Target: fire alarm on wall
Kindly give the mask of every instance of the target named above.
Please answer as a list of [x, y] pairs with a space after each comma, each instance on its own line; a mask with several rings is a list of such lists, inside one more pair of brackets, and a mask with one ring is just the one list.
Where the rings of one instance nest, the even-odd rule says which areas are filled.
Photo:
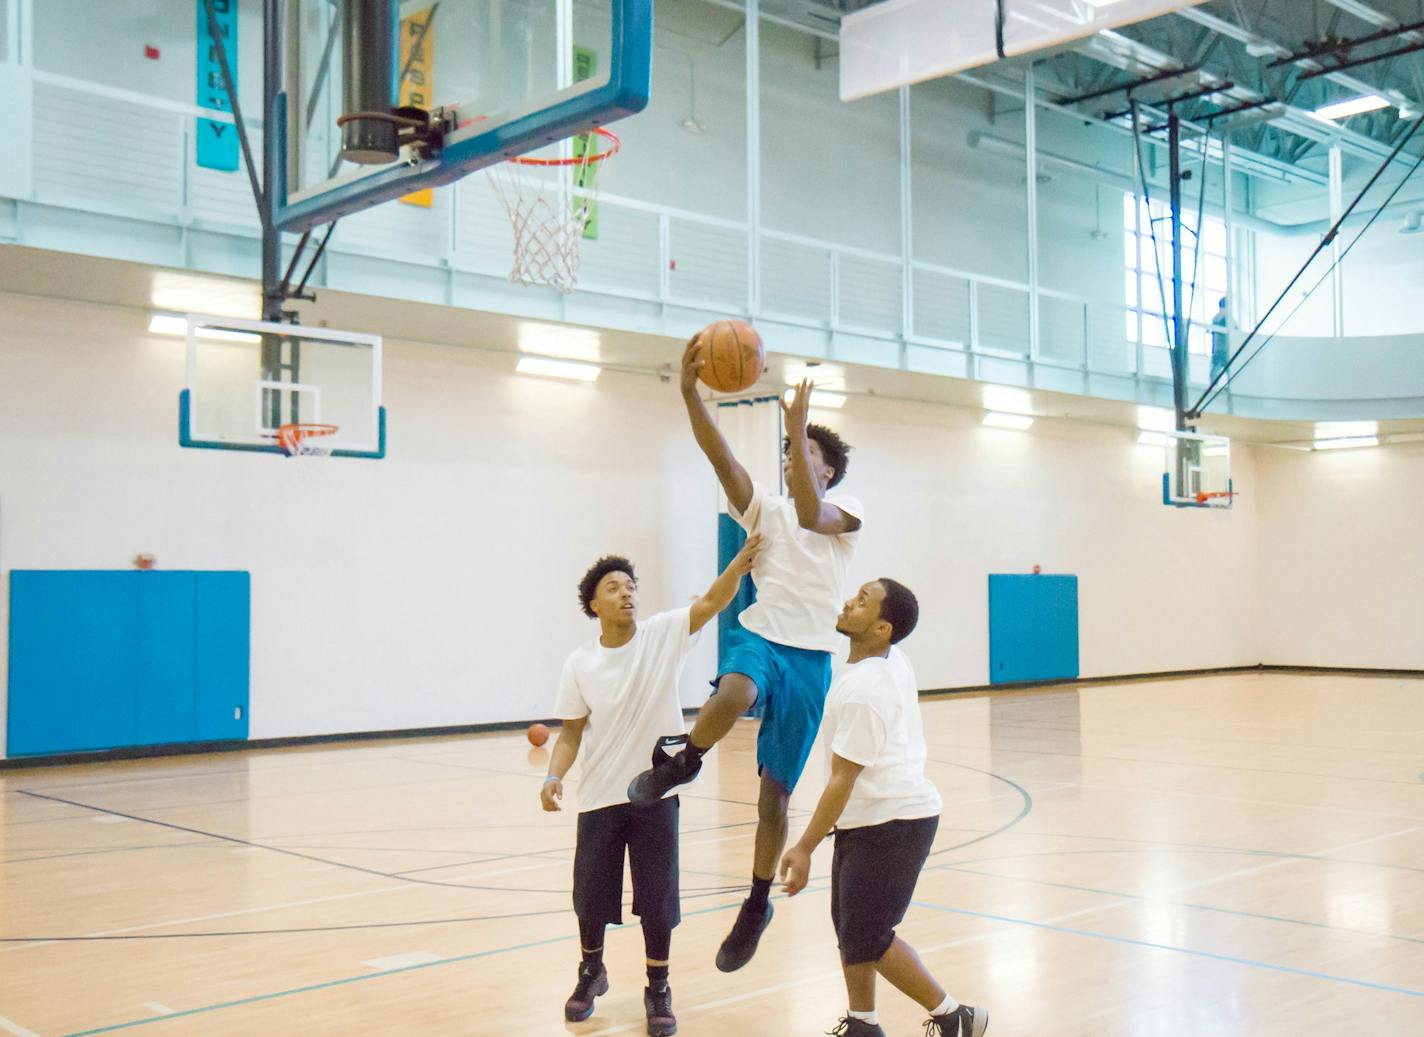
[[147, 60], [160, 60], [160, 52], [159, 48], [151, 45], [144, 45], [144, 55]]

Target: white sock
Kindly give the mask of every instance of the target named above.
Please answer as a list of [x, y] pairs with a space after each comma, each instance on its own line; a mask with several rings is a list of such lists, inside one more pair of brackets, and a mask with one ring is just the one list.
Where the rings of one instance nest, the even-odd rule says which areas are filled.
[[848, 1014], [851, 1019], [855, 1019], [873, 1025], [878, 1024], [878, 1013], [875, 1009], [868, 1012], [859, 1012], [848, 1009]]
[[938, 1006], [930, 1011], [931, 1017], [939, 1017], [956, 1011], [961, 1005], [951, 995], [946, 995], [944, 1001]]

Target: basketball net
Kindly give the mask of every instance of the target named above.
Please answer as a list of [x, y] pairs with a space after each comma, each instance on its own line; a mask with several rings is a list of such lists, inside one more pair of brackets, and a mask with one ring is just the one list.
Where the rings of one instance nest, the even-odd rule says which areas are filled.
[[566, 159], [543, 159], [520, 156], [487, 168], [489, 179], [510, 220], [514, 239], [514, 261], [508, 280], [521, 286], [548, 285], [568, 294], [577, 286], [583, 237], [598, 200], [603, 168], [622, 146], [618, 137], [606, 128], [595, 128], [593, 132], [573, 138], [573, 156]]
[[277, 432], [277, 439], [279, 444], [289, 457], [300, 457], [323, 458], [330, 456], [334, 446], [332, 438], [338, 430], [338, 425], [309, 424], [287, 424], [280, 426]]

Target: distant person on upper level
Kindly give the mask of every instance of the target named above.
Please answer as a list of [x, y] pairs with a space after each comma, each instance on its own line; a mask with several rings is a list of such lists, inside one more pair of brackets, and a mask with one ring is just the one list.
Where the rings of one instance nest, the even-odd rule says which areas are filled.
[[1212, 341], [1211, 358], [1211, 378], [1214, 382], [1227, 367], [1230, 357], [1229, 320], [1227, 306], [1227, 297], [1219, 299], [1219, 307], [1211, 323], [1211, 337]]

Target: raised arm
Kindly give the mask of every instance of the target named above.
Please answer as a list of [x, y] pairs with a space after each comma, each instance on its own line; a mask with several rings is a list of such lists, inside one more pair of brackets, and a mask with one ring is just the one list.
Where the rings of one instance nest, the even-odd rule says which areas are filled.
[[699, 336], [694, 336], [687, 344], [682, 361], [680, 386], [696, 441], [712, 465], [729, 501], [738, 513], [744, 513], [751, 503], [753, 492], [752, 482], [746, 470], [734, 456], [724, 437], [711, 417], [697, 388], [698, 374], [705, 362], [701, 357]]
[[728, 606], [736, 594], [742, 576], [752, 569], [763, 542], [763, 537], [760, 533], [749, 536], [738, 553], [711, 585], [704, 595], [692, 603], [690, 614], [690, 633], [696, 633]]
[[805, 831], [796, 844], [786, 851], [781, 863], [780, 872], [786, 893], [793, 896], [807, 885], [811, 858], [816, 848], [831, 831], [846, 806], [855, 783], [864, 767], [833, 753], [830, 777]]
[[576, 719], [566, 719], [561, 722], [560, 733], [551, 756], [548, 774], [541, 788], [540, 798], [543, 809], [550, 812], [562, 810], [559, 804], [563, 795], [562, 780], [572, 766], [577, 756], [588, 717]]
[[805, 529], [828, 535], [836, 535], [860, 529], [861, 521], [835, 505], [824, 501], [820, 482], [812, 472], [812, 458], [806, 430], [810, 398], [814, 385], [804, 378], [796, 389], [791, 403], [782, 400], [791, 472], [789, 487], [800, 526]]

